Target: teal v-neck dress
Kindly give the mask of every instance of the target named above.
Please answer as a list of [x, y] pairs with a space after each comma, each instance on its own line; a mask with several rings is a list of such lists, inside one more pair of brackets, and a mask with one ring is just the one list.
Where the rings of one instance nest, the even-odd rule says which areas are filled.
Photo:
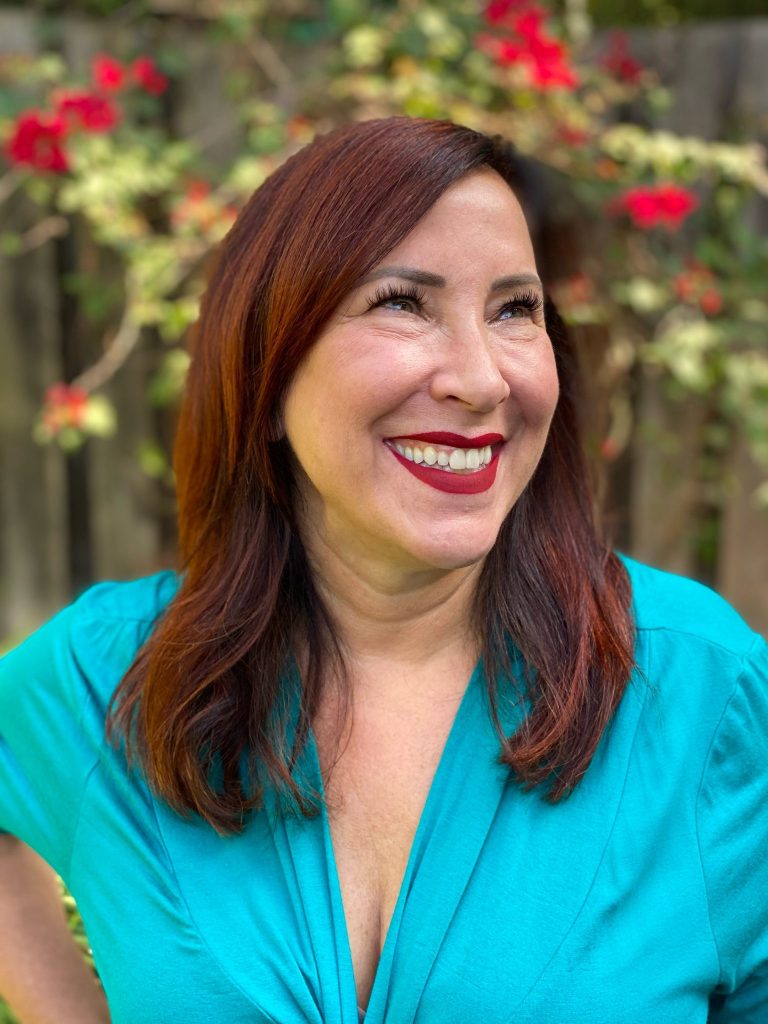
[[[541, 789], [526, 793], [497, 762], [498, 744], [486, 703], [482, 664], [476, 666], [452, 726], [420, 820], [365, 1015], [365, 1024], [706, 1024], [768, 1023], [768, 648], [723, 599], [697, 583], [626, 560], [632, 578], [637, 626], [637, 669], [589, 769], [571, 797], [555, 806], [543, 801]], [[102, 739], [108, 699], [178, 584], [173, 574], [163, 573], [136, 581], [96, 585], [0, 661], [0, 825], [39, 852], [63, 878], [78, 903], [116, 1024], [358, 1024], [358, 1007], [340, 890], [326, 814], [309, 821], [279, 816], [271, 796], [240, 837], [221, 838], [197, 817], [185, 821], [150, 793], [139, 772], [127, 773], [123, 757]], [[321, 785], [316, 747], [311, 735], [302, 766]], [[511, 700], [504, 705], [504, 726], [512, 732], [520, 715]]]

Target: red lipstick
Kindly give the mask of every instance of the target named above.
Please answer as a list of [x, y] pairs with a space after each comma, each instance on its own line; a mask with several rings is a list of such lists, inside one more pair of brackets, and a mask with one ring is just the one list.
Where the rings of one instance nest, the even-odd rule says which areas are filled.
[[[451, 473], [431, 467], [424, 463], [418, 464], [407, 459], [394, 449], [387, 446], [394, 456], [404, 467], [418, 479], [441, 491], [457, 494], [475, 494], [488, 490], [494, 483], [497, 471], [501, 447], [494, 451], [490, 463], [482, 469], [468, 474]], [[428, 435], [413, 435], [414, 440], [424, 438]], [[483, 435], [490, 438], [500, 435]], [[440, 437], [457, 436], [441, 434]]]
[[487, 433], [475, 438], [470, 438], [451, 432], [426, 432], [387, 438], [387, 440], [417, 440], [461, 448], [479, 448], [505, 441], [503, 436], [497, 433]]

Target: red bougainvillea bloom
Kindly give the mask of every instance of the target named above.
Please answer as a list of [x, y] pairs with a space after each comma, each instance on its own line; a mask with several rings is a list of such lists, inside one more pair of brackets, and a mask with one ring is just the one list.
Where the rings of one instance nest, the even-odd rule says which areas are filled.
[[722, 295], [715, 288], [709, 288], [703, 292], [699, 298], [699, 306], [706, 316], [715, 316], [721, 312], [724, 303]]
[[578, 85], [578, 78], [568, 63], [568, 55], [566, 45], [546, 32], [545, 25], [547, 14], [545, 9], [535, 4], [527, 3], [522, 6], [517, 4], [515, 10], [506, 7], [502, 18], [501, 8], [493, 12], [496, 26], [501, 24], [513, 34], [502, 38], [485, 33], [475, 38], [476, 45], [503, 66], [521, 65], [526, 69], [531, 86], [543, 91], [556, 88], [573, 89]]
[[206, 198], [210, 195], [211, 187], [209, 183], [201, 179], [196, 179], [188, 183], [185, 194], [186, 198], [192, 202], [196, 202]]
[[544, 23], [548, 15], [546, 10], [536, 5], [528, 5], [520, 12], [515, 15], [511, 22], [512, 29], [525, 39], [535, 41], [542, 37]]
[[168, 78], [157, 70], [154, 60], [150, 57], [139, 57], [134, 60], [131, 66], [131, 73], [134, 81], [138, 84], [148, 93], [159, 95], [166, 91], [168, 84]]
[[61, 116], [68, 128], [79, 128], [89, 132], [103, 132], [111, 130], [120, 120], [120, 111], [109, 98], [83, 90], [56, 91], [53, 97], [57, 114]]
[[182, 197], [177, 200], [170, 212], [171, 223], [177, 227], [189, 227], [202, 231], [207, 231], [221, 222], [230, 223], [236, 218], [238, 210], [231, 206], [223, 207], [218, 199], [211, 194], [211, 185], [202, 179], [196, 179], [189, 182]]
[[707, 316], [715, 316], [721, 312], [724, 304], [723, 297], [715, 285], [715, 275], [707, 266], [692, 259], [688, 264], [688, 268], [676, 275], [673, 281], [673, 287], [676, 295], [681, 301], [698, 306]]
[[635, 225], [643, 230], [661, 226], [669, 230], [678, 230], [685, 218], [698, 206], [698, 199], [691, 191], [671, 183], [662, 183], [654, 186], [639, 186], [626, 190], [610, 204], [610, 210], [615, 213], [626, 212]]
[[54, 434], [66, 427], [82, 427], [88, 400], [88, 393], [80, 388], [71, 386], [61, 382], [57, 382], [46, 390], [42, 415], [42, 419], [44, 426]]
[[122, 64], [109, 55], [105, 54], [98, 54], [93, 59], [91, 64], [92, 74], [92, 82], [96, 87], [105, 92], [113, 92], [121, 90], [125, 84], [126, 76], [126, 69]]
[[4, 147], [4, 154], [9, 162], [15, 164], [28, 165], [42, 172], [62, 173], [68, 171], [69, 163], [61, 144], [62, 140], [66, 133], [66, 124], [60, 115], [47, 113], [37, 110], [31, 110], [20, 114], [16, 120], [13, 130]]
[[603, 459], [607, 461], [614, 461], [621, 453], [621, 448], [615, 439], [609, 436], [603, 439], [599, 447], [600, 454]]
[[568, 145], [575, 146], [583, 145], [589, 138], [589, 132], [572, 126], [567, 124], [561, 124], [556, 127], [555, 132], [556, 139]]
[[628, 39], [626, 33], [619, 31], [614, 31], [610, 38], [610, 48], [601, 61], [601, 65], [618, 79], [630, 83], [635, 83], [640, 77], [644, 70], [643, 66], [634, 59], [629, 52], [628, 45]]
[[510, 14], [513, 14], [523, 7], [527, 5], [527, 0], [491, 0], [486, 5], [484, 9], [484, 17], [487, 23], [493, 25], [498, 25], [503, 23], [507, 19]]

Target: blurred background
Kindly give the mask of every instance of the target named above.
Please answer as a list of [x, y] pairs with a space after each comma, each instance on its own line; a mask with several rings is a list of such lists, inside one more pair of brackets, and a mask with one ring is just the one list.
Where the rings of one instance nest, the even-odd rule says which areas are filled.
[[[315, 135], [345, 121], [394, 114], [446, 118], [506, 137], [542, 165], [546, 202], [536, 224], [542, 274], [575, 335], [584, 369], [586, 443], [599, 483], [601, 507], [616, 547], [640, 560], [697, 578], [720, 591], [757, 630], [768, 633], [768, 279], [768, 21], [763, 0], [566, 0], [547, 5], [521, 0], [280, 0], [84, 0], [54, 3], [0, 2], [0, 651], [14, 644], [94, 580], [131, 578], [175, 564], [174, 482], [170, 459], [176, 411], [187, 367], [186, 332], [195, 319], [210, 257], [250, 194], [278, 164]], [[60, 881], [68, 923], [88, 962], [94, 966], [77, 908]], [[0, 999], [0, 1024], [15, 1021]]]
[[723, 593], [757, 630], [768, 631], [768, 172], [763, 144], [768, 140], [768, 17], [759, 15], [763, 0], [564, 0], [548, 5], [519, 0], [328, 0], [89, 0], [37, 3], [5, 1], [0, 8], [0, 648], [14, 643], [94, 580], [131, 578], [174, 564], [174, 479], [169, 461], [176, 409], [186, 370], [185, 333], [197, 314], [208, 259], [249, 195], [280, 162], [319, 132], [343, 121], [398, 113], [447, 118], [507, 137], [546, 166], [549, 194], [542, 236], [542, 271], [577, 339], [585, 371], [587, 444], [601, 481], [601, 502], [616, 548], [654, 565], [696, 577]]

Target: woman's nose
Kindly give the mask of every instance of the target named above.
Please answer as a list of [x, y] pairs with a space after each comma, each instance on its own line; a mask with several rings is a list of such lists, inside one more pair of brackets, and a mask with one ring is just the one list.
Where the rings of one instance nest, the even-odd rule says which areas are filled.
[[451, 397], [479, 411], [490, 412], [510, 395], [509, 384], [501, 372], [500, 353], [492, 343], [483, 327], [465, 322], [446, 332], [445, 343], [441, 348], [440, 360], [432, 379], [431, 392], [434, 399], [438, 401]]

